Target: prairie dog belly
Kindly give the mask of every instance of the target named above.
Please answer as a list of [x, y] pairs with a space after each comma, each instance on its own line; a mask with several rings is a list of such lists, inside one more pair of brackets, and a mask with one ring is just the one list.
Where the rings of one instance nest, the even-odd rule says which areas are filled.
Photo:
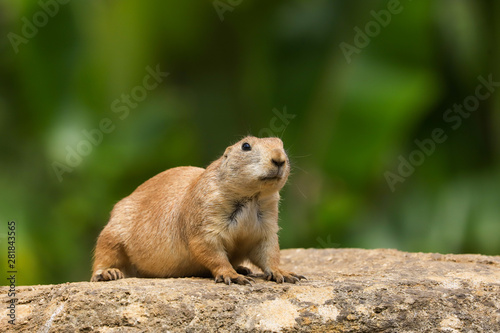
[[249, 252], [264, 238], [271, 233], [276, 233], [278, 228], [272, 219], [274, 208], [270, 211], [266, 205], [266, 201], [259, 200], [255, 198], [251, 198], [240, 202], [236, 202], [232, 211], [227, 220], [227, 230], [224, 234], [224, 245], [230, 260], [237, 262], [236, 265], [238, 265], [240, 261], [245, 259]]

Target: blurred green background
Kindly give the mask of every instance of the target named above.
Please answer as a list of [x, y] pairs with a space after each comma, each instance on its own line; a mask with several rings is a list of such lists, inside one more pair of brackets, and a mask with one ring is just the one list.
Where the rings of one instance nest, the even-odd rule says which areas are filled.
[[[500, 82], [500, 1], [488, 0], [465, 0], [377, 1], [306, 0], [278, 1], [220, 1], [0, 0], [0, 191], [1, 247], [6, 255], [7, 220], [17, 221], [18, 284], [39, 284], [89, 280], [93, 245], [114, 204], [150, 177], [166, 169], [182, 165], [206, 166], [221, 155], [226, 147], [247, 134], [281, 136], [293, 162], [293, 174], [282, 193], [280, 240], [282, 247], [331, 247], [394, 248], [409, 251], [500, 254], [500, 112], [500, 91], [481, 89], [490, 96], [473, 104], [480, 76]], [[446, 139], [425, 156], [414, 140], [429, 143], [436, 128], [442, 128]], [[475, 109], [463, 116], [453, 112], [454, 121], [446, 120], [446, 111], [467, 100]], [[413, 158], [415, 171], [390, 185], [387, 179], [410, 167], [399, 165]], [[149, 72], [156, 69], [170, 73], [154, 88]], [[95, 134], [104, 118], [109, 133]], [[346, 57], [346, 45], [357, 50]], [[82, 152], [81, 161], [68, 151]], [[84, 133], [94, 133], [92, 145]]]

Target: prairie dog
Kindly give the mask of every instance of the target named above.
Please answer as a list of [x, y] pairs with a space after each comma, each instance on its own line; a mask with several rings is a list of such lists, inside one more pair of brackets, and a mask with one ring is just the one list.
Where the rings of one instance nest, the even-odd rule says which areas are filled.
[[194, 167], [178, 167], [167, 170], [153, 177], [138, 187], [133, 193], [116, 204], [112, 211], [110, 219], [97, 240], [91, 281], [104, 281], [130, 277], [180, 277], [213, 275], [216, 282], [250, 284], [255, 281], [249, 276], [252, 271], [239, 265], [246, 259], [262, 270], [266, 279], [281, 283], [285, 282], [294, 283], [305, 277], [279, 269], [280, 253], [278, 241], [278, 206], [280, 198], [279, 192], [286, 182], [290, 171], [290, 163], [279, 138], [259, 138], [248, 136], [226, 149], [222, 157], [211, 163], [206, 169]]

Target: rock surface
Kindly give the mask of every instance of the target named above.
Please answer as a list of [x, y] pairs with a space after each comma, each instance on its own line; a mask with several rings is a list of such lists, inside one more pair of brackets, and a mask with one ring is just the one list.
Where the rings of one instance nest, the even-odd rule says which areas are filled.
[[16, 325], [7, 324], [8, 287], [0, 287], [2, 302], [0, 332], [179, 332], [243, 332], [256, 331], [279, 332], [500, 332], [500, 258], [476, 255], [448, 255], [399, 252], [395, 250], [323, 249], [282, 250], [282, 263], [285, 268], [307, 276], [309, 280], [295, 284], [278, 284], [258, 279], [252, 287], [247, 286], [215, 284], [212, 279], [194, 278], [170, 279], [128, 279], [111, 282], [94, 283], [84, 282], [50, 285], [17, 287]]

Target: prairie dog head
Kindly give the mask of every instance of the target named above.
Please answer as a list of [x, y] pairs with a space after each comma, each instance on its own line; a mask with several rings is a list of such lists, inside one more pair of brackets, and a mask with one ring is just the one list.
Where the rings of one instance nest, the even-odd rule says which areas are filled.
[[283, 142], [278, 138], [259, 138], [248, 136], [226, 149], [222, 157], [218, 177], [219, 182], [224, 184], [225, 187], [231, 191], [246, 196], [252, 196], [259, 193], [265, 195], [271, 194], [279, 191], [285, 184], [290, 172], [290, 165], [288, 157], [285, 152], [283, 146]]

